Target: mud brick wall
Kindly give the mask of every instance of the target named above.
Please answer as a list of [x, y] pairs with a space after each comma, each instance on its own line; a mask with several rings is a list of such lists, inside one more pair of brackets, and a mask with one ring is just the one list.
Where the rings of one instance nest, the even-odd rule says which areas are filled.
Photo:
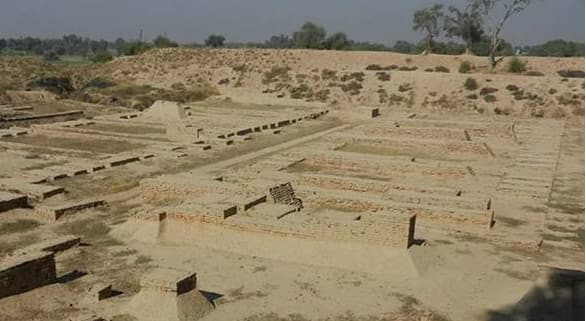
[[475, 142], [457, 141], [449, 142], [437, 140], [422, 141], [405, 139], [407, 140], [396, 139], [389, 137], [374, 137], [351, 135], [340, 135], [329, 138], [331, 140], [338, 141], [343, 140], [349, 143], [363, 145], [374, 146], [384, 148], [389, 148], [390, 145], [394, 149], [412, 150], [414, 153], [423, 149], [427, 152], [433, 152], [442, 153], [451, 152], [466, 153], [484, 155], [488, 153], [482, 143]]
[[372, 223], [360, 221], [354, 221], [341, 223], [337, 222], [326, 223], [308, 222], [297, 222], [290, 224], [278, 224], [273, 221], [261, 220], [249, 217], [238, 217], [238, 220], [228, 220], [222, 223], [222, 225], [234, 229], [251, 232], [259, 232], [276, 235], [285, 236], [290, 236], [309, 239], [359, 242], [389, 246], [394, 247], [407, 247], [409, 232], [409, 227], [408, 223], [386, 222], [382, 225], [380, 222]]
[[436, 127], [409, 127], [369, 128], [365, 127], [360, 130], [366, 135], [371, 136], [410, 136], [414, 138], [440, 139], [465, 140], [463, 129], [440, 128]]
[[28, 197], [24, 195], [20, 196], [15, 195], [13, 198], [0, 200], [0, 212], [3, 212], [11, 209], [18, 208], [27, 207], [28, 205]]
[[54, 257], [52, 253], [43, 252], [32, 256], [27, 256], [23, 255], [22, 261], [20, 257], [9, 257], [9, 259], [14, 259], [14, 263], [6, 262], [0, 265], [0, 298], [21, 293], [54, 282], [56, 278], [56, 270]]
[[370, 161], [363, 159], [349, 159], [341, 156], [329, 155], [313, 155], [306, 158], [308, 159], [305, 161], [312, 165], [326, 168], [376, 174], [386, 176], [393, 174], [411, 172], [419, 172], [426, 175], [443, 177], [460, 178], [468, 176], [470, 174], [464, 169], [452, 167], [443, 167], [441, 168], [404, 163], [394, 163], [379, 161]]
[[430, 207], [416, 204], [403, 206], [396, 205], [392, 203], [387, 203], [384, 201], [379, 202], [363, 200], [342, 199], [331, 197], [320, 197], [311, 201], [314, 206], [321, 206], [329, 208], [348, 209], [361, 213], [367, 213], [382, 212], [405, 213], [411, 215], [416, 215], [421, 218], [428, 219], [449, 224], [461, 224], [486, 225], [488, 212], [480, 210], [466, 210], [455, 208], [448, 208]]
[[[179, 198], [196, 195], [200, 196], [207, 193], [218, 192], [222, 193], [227, 190], [223, 187], [212, 184], [208, 185], [202, 184], [191, 184], [179, 182], [167, 182], [163, 180], [151, 180], [147, 179], [140, 182], [141, 195], [142, 195], [144, 199], [155, 199], [168, 197]], [[198, 178], [194, 178], [196, 181]]]

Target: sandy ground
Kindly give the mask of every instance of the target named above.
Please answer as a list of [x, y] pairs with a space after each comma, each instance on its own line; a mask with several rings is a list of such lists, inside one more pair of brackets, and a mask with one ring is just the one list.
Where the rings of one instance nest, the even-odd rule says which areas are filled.
[[[0, 214], [0, 258], [19, 248], [61, 235], [80, 235], [83, 245], [57, 254], [59, 282], [24, 293], [0, 299], [0, 320], [81, 320], [94, 314], [115, 321], [134, 320], [131, 301], [141, 288], [140, 280], [157, 266], [197, 272], [198, 287], [217, 307], [201, 320], [340, 320], [506, 320], [521, 316], [510, 311], [525, 294], [536, 288], [536, 282], [551, 266], [584, 271], [584, 117], [574, 109], [584, 108], [583, 79], [560, 80], [559, 69], [583, 69], [583, 60], [527, 58], [529, 70], [544, 72], [544, 77], [511, 75], [502, 70], [492, 74], [483, 69], [486, 61], [481, 57], [415, 56], [379, 53], [238, 50], [158, 50], [138, 57], [118, 59], [102, 68], [117, 78], [166, 87], [178, 82], [197, 83], [200, 76], [211, 83], [234, 76], [229, 85], [217, 85], [224, 96], [189, 105], [194, 115], [215, 115], [201, 125], [239, 129], [242, 121], [263, 120], [263, 112], [270, 116], [329, 107], [333, 111], [324, 118], [285, 127], [280, 134], [258, 134], [231, 147], [215, 147], [207, 154], [167, 133], [168, 125], [183, 121], [179, 118], [162, 119], [154, 112], [141, 121], [97, 117], [97, 125], [40, 132], [1, 140], [1, 178], [76, 161], [101, 160], [121, 152], [133, 152], [125, 144], [150, 146], [158, 157], [92, 174], [61, 179], [51, 184], [65, 187], [67, 193], [46, 200], [49, 205], [97, 195], [108, 200], [108, 207], [81, 211], [51, 223], [39, 219], [33, 209], [14, 209]], [[388, 182], [432, 189], [453, 188], [457, 177], [431, 178], [416, 172], [436, 166], [437, 171], [469, 167], [476, 172], [463, 180], [462, 189], [479, 197], [488, 192], [495, 200], [498, 224], [489, 234], [463, 225], [455, 227], [434, 219], [420, 220], [415, 235], [426, 243], [406, 250], [375, 244], [299, 238], [231, 230], [209, 224], [174, 224], [162, 233], [156, 225], [138, 221], [133, 216], [148, 205], [140, 193], [140, 180], [174, 174], [184, 175], [223, 174], [232, 177], [281, 153], [317, 153], [334, 140], [365, 134], [430, 145], [429, 149], [400, 144], [378, 147], [356, 145], [335, 152], [353, 153], [368, 160], [386, 159], [388, 167], [381, 169], [397, 176], [391, 178], [363, 172], [361, 179], [376, 183]], [[348, 95], [336, 87], [326, 102], [290, 98], [289, 87], [268, 94], [261, 91], [280, 83], [295, 84], [299, 74], [320, 75], [311, 85], [315, 92], [331, 82], [322, 78], [324, 68], [344, 73], [364, 72], [363, 88], [358, 95]], [[497, 157], [478, 156], [475, 151], [446, 151], [443, 142], [469, 146], [451, 137], [472, 124], [480, 124], [493, 131], [472, 133], [473, 140], [484, 136]], [[530, 167], [539, 168], [536, 177], [550, 171], [552, 186], [542, 198], [533, 199], [521, 190], [506, 191], [515, 176], [531, 176]], [[462, 83], [471, 76], [483, 87], [497, 88], [495, 103], [481, 100], [472, 108]], [[368, 64], [418, 66], [418, 71], [390, 71], [391, 81], [378, 81], [375, 71], [365, 71]], [[276, 64], [288, 64], [291, 80], [263, 85], [263, 73]], [[88, 291], [96, 282], [111, 283], [119, 295], [96, 303], [89, 298]], [[540, 99], [516, 100], [505, 86], [512, 84], [543, 97], [542, 105], [525, 105]], [[380, 103], [380, 89], [406, 98], [404, 102]], [[371, 121], [359, 105], [379, 106], [383, 116]], [[478, 68], [469, 75], [456, 73], [461, 60], [471, 61]], [[403, 173], [392, 169], [416, 151], [416, 165], [405, 165]], [[565, 93], [583, 95], [568, 105], [560, 104], [557, 97]], [[321, 173], [349, 179], [356, 173], [333, 169]], [[307, 165], [285, 175], [311, 174], [317, 167]], [[451, 73], [426, 72], [422, 70], [440, 65], [449, 68]], [[514, 143], [509, 128], [517, 123], [519, 143]], [[546, 108], [545, 119], [530, 115], [540, 107]], [[383, 198], [384, 194], [356, 195], [356, 199]], [[495, 108], [515, 110], [507, 116], [495, 114]], [[112, 113], [85, 106], [97, 115]], [[238, 66], [244, 63], [249, 67], [243, 76]], [[563, 109], [564, 116], [553, 117], [558, 107]], [[232, 85], [242, 75], [241, 88]], [[408, 82], [409, 91], [397, 89]], [[410, 135], [409, 126], [421, 131]]]

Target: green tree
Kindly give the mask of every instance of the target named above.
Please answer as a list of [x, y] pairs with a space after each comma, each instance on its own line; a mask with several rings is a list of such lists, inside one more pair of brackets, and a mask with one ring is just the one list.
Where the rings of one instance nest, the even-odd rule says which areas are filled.
[[344, 50], [349, 48], [351, 44], [346, 34], [341, 32], [338, 32], [328, 37], [325, 41], [324, 46], [326, 49], [335, 50]]
[[106, 50], [102, 50], [97, 52], [89, 58], [91, 59], [90, 60], [95, 63], [104, 63], [112, 60], [113, 58], [113, 56]]
[[223, 47], [224, 45], [225, 40], [226, 40], [224, 36], [217, 34], [211, 34], [213, 35], [209, 35], [207, 39], [205, 40], [205, 44], [206, 46], [215, 48], [219, 47]]
[[441, 34], [443, 22], [443, 5], [439, 4], [436, 4], [431, 7], [418, 10], [414, 12], [413, 17], [413, 30], [423, 32], [425, 33], [426, 50], [422, 54], [427, 54], [432, 52], [433, 48], [433, 39], [437, 37]]
[[283, 49], [288, 48], [293, 48], [294, 46], [294, 41], [288, 35], [282, 34], [281, 35], [277, 35], [271, 36], [269, 40], [268, 40], [264, 43], [264, 47], [269, 48]]
[[293, 34], [293, 38], [295, 45], [295, 47], [299, 48], [314, 49], [319, 49], [323, 48], [324, 43], [326, 35], [326, 31], [324, 27], [315, 24], [310, 22], [306, 22], [301, 28], [301, 29]]
[[463, 11], [451, 5], [448, 9], [449, 14], [445, 16], [444, 29], [447, 37], [458, 37], [464, 41], [466, 48], [466, 53], [468, 54], [472, 53], [471, 50], [473, 44], [480, 41], [483, 34], [482, 25], [482, 16], [475, 6], [467, 6], [465, 10]]
[[409, 42], [408, 41], [398, 40], [398, 42], [397, 40], [392, 48], [392, 51], [395, 52], [407, 54], [414, 53], [416, 49], [416, 45]]
[[127, 42], [122, 50], [123, 55], [131, 56], [133, 55], [137, 55], [146, 51], [150, 49], [151, 45], [145, 42], [139, 41], [134, 41], [130, 42]]
[[164, 36], [160, 35], [153, 40], [153, 42], [154, 46], [157, 48], [163, 48], [178, 47], [178, 46], [177, 42], [175, 42]]
[[489, 64], [493, 70], [504, 58], [504, 56], [498, 57], [498, 56], [503, 54], [498, 50], [501, 48], [501, 42], [502, 40], [500, 36], [505, 24], [510, 18], [526, 9], [531, 4], [532, 0], [469, 0], [469, 4], [475, 11], [479, 11], [484, 18], [483, 20], [484, 30], [487, 34], [490, 41], [488, 53]]

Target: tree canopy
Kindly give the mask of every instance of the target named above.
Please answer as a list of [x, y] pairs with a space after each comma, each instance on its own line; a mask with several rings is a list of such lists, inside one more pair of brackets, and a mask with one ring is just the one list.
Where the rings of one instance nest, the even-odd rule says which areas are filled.
[[311, 22], [306, 22], [299, 31], [293, 33], [293, 38], [295, 45], [295, 47], [299, 48], [312, 49], [319, 49], [323, 48], [324, 43], [326, 36], [326, 31], [324, 27], [315, 24]]
[[413, 15], [413, 30], [418, 31], [424, 32], [426, 34], [425, 38], [427, 46], [424, 53], [429, 53], [432, 51], [433, 43], [433, 39], [439, 36], [442, 30], [443, 22], [443, 5], [439, 4], [432, 5], [433, 6], [415, 11]]
[[205, 45], [211, 47], [215, 48], [219, 47], [223, 47], [226, 39], [224, 36], [217, 34], [212, 34], [208, 36], [208, 37], [205, 41]]

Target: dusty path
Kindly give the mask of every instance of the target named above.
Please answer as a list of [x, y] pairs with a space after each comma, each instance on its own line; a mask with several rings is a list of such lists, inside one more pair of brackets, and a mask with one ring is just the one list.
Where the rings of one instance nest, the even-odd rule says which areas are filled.
[[287, 142], [272, 146], [246, 154], [220, 162], [214, 163], [200, 167], [192, 171], [192, 173], [198, 172], [201, 173], [211, 172], [226, 168], [240, 163], [248, 161], [287, 149], [319, 138], [337, 131], [340, 131], [349, 128], [351, 125], [346, 124], [306, 136]]

